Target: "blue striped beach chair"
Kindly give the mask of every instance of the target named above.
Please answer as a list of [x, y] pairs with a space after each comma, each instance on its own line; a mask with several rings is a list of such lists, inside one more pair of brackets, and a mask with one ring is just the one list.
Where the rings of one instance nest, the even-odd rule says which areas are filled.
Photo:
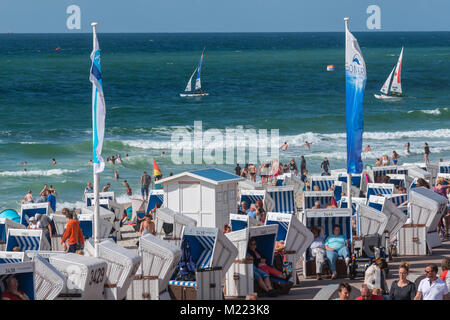
[[36, 250], [34, 251], [43, 250], [51, 250], [51, 245], [43, 234], [43, 230], [18, 229], [9, 229], [8, 232], [6, 247], [6, 251], [13, 251], [14, 248], [18, 247], [20, 252], [23, 252], [27, 250]]
[[247, 215], [239, 214], [230, 214], [230, 222], [231, 230], [234, 231], [244, 229], [250, 226], [254, 226], [261, 225], [257, 220]]
[[334, 196], [334, 192], [332, 191], [306, 191], [304, 192], [303, 193], [303, 210], [310, 209], [314, 206], [315, 201], [320, 201], [321, 205], [322, 209], [331, 204], [331, 200]]
[[0, 251], [0, 264], [16, 263], [20, 263], [24, 261], [26, 258], [25, 253], [23, 252], [16, 252]]
[[[87, 239], [92, 238], [94, 234], [93, 229], [93, 214], [89, 213], [83, 213], [77, 216], [80, 223], [80, 227], [82, 231], [84, 238]], [[103, 239], [108, 238], [113, 226], [111, 222], [102, 218], [98, 220], [100, 220], [100, 238]]]
[[146, 213], [148, 213], [153, 209], [155, 208], [157, 203], [159, 202], [162, 205], [164, 201], [164, 190], [150, 190], [149, 198], [148, 203], [147, 210], [146, 208]]
[[269, 187], [266, 189], [267, 193], [267, 197], [273, 200], [274, 204], [273, 208], [268, 208], [267, 211], [285, 213], [295, 214], [296, 210], [295, 204], [294, 187], [292, 186], [285, 186], [281, 187]]
[[25, 226], [23, 225], [6, 218], [0, 218], [0, 243], [6, 243], [7, 239], [8, 229], [25, 229]]
[[373, 183], [369, 183], [367, 189], [366, 198], [369, 199], [371, 195], [376, 195], [380, 194], [384, 196], [384, 195], [393, 194], [394, 192], [394, 186], [393, 184]]
[[377, 183], [381, 177], [386, 176], [389, 174], [397, 174], [397, 166], [383, 166], [381, 167], [369, 167], [367, 168], [367, 172], [372, 182]]
[[244, 201], [248, 203], [249, 208], [251, 204], [256, 204], [257, 201], [260, 200], [265, 204], [265, 202], [266, 190], [247, 190], [243, 189], [241, 190], [240, 191], [240, 198], [239, 203], [243, 202]]
[[336, 179], [336, 177], [330, 176], [313, 176], [310, 178], [311, 184], [311, 190], [314, 190], [314, 187], [318, 185], [319, 189], [318, 191], [328, 191], [333, 184], [334, 186]]
[[399, 206], [408, 200], [408, 194], [393, 194], [391, 195], [387, 195], [386, 198], [392, 201], [396, 207], [402, 211], [403, 213], [407, 215], [408, 214], [407, 205], [401, 206]]
[[51, 212], [51, 208], [47, 202], [43, 203], [35, 203], [23, 204], [22, 203], [20, 217], [21, 215], [21, 221], [20, 223], [27, 227], [29, 223], [29, 218], [35, 216], [35, 214], [47, 214]]
[[[341, 230], [341, 234], [343, 235], [352, 242], [353, 239], [352, 234], [352, 213], [350, 209], [336, 208], [338, 209], [309, 209], [305, 210], [302, 216], [302, 221], [305, 226], [309, 228], [316, 226], [322, 226], [324, 229], [324, 235], [327, 237], [332, 234], [332, 229], [334, 225], [339, 225]], [[308, 252], [305, 252], [304, 256], [303, 267], [303, 273], [306, 278], [308, 276], [307, 271], [306, 265], [306, 261], [310, 259]]]
[[450, 174], [450, 162], [440, 162], [439, 165], [439, 173], [441, 173]]
[[[352, 174], [351, 181], [353, 186], [359, 189], [361, 188], [361, 180], [362, 174]], [[347, 183], [347, 173], [345, 172], [339, 172], [338, 175], [337, 180], [342, 182]]]
[[18, 281], [19, 286], [18, 289], [22, 291], [27, 295], [30, 300], [35, 300], [35, 267], [34, 262], [30, 261], [23, 262], [11, 263], [0, 264], [0, 295], [6, 290], [7, 286], [7, 279], [13, 275]]
[[222, 292], [221, 287], [222, 275], [229, 269], [237, 255], [237, 250], [233, 245], [218, 228], [198, 227], [192, 227], [188, 226], [183, 229], [182, 241], [187, 240], [189, 244], [192, 258], [196, 266], [196, 281], [176, 281], [173, 277], [169, 282], [169, 292], [176, 290], [171, 286], [179, 286], [196, 289], [197, 300], [222, 299]]

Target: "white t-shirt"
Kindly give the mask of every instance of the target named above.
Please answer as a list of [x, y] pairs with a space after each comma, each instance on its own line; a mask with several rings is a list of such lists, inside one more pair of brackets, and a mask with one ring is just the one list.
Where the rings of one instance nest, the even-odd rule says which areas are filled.
[[419, 292], [422, 292], [423, 300], [443, 300], [443, 295], [449, 294], [448, 293], [448, 289], [446, 283], [438, 278], [430, 285], [430, 281], [427, 277], [420, 282], [418, 289]]

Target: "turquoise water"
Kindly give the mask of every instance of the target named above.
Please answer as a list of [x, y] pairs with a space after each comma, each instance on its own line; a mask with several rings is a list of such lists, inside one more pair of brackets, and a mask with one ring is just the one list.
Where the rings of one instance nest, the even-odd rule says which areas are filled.
[[[171, 161], [170, 146], [171, 134], [182, 127], [192, 132], [194, 121], [202, 121], [203, 130], [215, 128], [221, 130], [241, 126], [245, 129], [279, 129], [280, 143], [287, 141], [290, 147], [286, 152], [280, 152], [281, 163], [305, 154], [309, 172], [318, 173], [322, 157], [328, 157], [332, 168], [345, 168], [345, 132], [344, 33], [290, 33], [226, 34], [100, 34], [101, 60], [107, 110], [104, 158], [113, 154], [129, 155], [121, 165], [108, 163], [101, 177], [101, 184], [112, 183], [112, 189], [125, 201], [125, 188], [119, 183], [126, 178], [135, 194], [139, 192], [139, 178], [143, 170], [152, 171], [152, 157], [156, 160], [164, 175], [212, 165], [176, 165]], [[44, 183], [52, 184], [57, 191], [57, 208], [79, 206], [86, 182], [92, 181], [91, 152], [91, 85], [89, 81], [90, 55], [92, 39], [90, 34], [0, 34], [0, 111], [1, 115], [0, 146], [0, 208], [20, 208], [19, 202], [30, 187], [36, 196]], [[366, 61], [368, 77], [364, 102], [364, 145], [370, 144], [373, 150], [365, 156], [365, 163], [370, 164], [382, 154], [391, 155], [394, 149], [401, 155], [400, 163], [423, 162], [423, 142], [430, 143], [432, 161], [450, 158], [450, 64], [450, 32], [430, 33], [355, 33]], [[405, 46], [402, 82], [405, 97], [397, 102], [383, 102], [374, 98], [396, 62], [402, 45]], [[211, 96], [192, 100], [179, 97], [198, 61], [204, 45], [206, 49], [202, 71], [202, 86]], [[411, 155], [405, 155], [403, 146], [408, 140], [411, 144]], [[325, 72], [328, 64], [335, 64], [336, 72]], [[306, 150], [302, 145], [306, 140], [312, 142], [311, 150]], [[235, 165], [217, 165], [231, 172]], [[121, 179], [114, 181], [114, 170], [118, 170]], [[27, 161], [27, 172], [23, 171], [22, 161]], [[57, 164], [52, 166], [51, 158], [56, 158]], [[167, 153], [167, 157], [160, 157], [162, 151]]]

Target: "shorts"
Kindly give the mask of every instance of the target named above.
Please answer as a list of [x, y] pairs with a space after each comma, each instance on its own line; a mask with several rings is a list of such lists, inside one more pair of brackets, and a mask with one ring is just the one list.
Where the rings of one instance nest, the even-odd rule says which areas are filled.
[[149, 194], [149, 186], [147, 186], [143, 185], [142, 187], [141, 185], [141, 195], [144, 196], [144, 192], [147, 197]]
[[263, 279], [269, 277], [269, 275], [263, 271], [259, 269], [254, 265], [253, 266], [254, 279], [257, 280], [261, 277], [263, 277]]

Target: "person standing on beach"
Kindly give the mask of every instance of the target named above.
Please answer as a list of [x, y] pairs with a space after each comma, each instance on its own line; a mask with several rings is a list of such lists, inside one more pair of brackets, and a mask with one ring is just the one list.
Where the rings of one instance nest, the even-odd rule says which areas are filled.
[[431, 154], [430, 149], [428, 143], [425, 142], [424, 150], [424, 154], [425, 162], [426, 164], [430, 164], [429, 157], [430, 152]]
[[52, 232], [51, 222], [49, 217], [45, 214], [35, 214], [35, 218], [37, 222], [37, 228], [38, 228], [43, 230], [43, 234], [47, 239], [49, 243], [50, 244], [51, 244]]
[[[142, 198], [145, 202], [147, 200], [149, 193], [149, 187], [151, 183], [151, 178], [147, 173], [145, 170], [142, 175], [140, 180], [141, 188], [141, 192]], [[145, 193], [145, 198], [144, 196]]]
[[448, 289], [446, 283], [437, 277], [438, 268], [436, 264], [431, 263], [426, 266], [425, 271], [426, 278], [421, 281], [418, 287], [416, 297], [415, 295], [414, 300], [449, 300], [450, 298], [448, 293]]
[[306, 161], [304, 156], [302, 154], [301, 158], [301, 162], [300, 167], [301, 167], [300, 169], [300, 173], [303, 173], [306, 169]]
[[[84, 237], [82, 231], [80, 227], [80, 222], [74, 218], [73, 214], [69, 212], [68, 208], [65, 208], [61, 211], [65, 214], [67, 221], [68, 221], [63, 235], [61, 241], [63, 245], [64, 250], [70, 253], [76, 253], [77, 250], [81, 250], [84, 246]], [[67, 245], [66, 243], [67, 240]]]
[[93, 193], [93, 188], [91, 182], [88, 182], [88, 183], [84, 191], [85, 197], [86, 195], [86, 193]]
[[132, 191], [127, 181], [128, 180], [124, 180], [122, 183], [122, 185], [126, 187], [126, 193], [129, 197], [130, 196], [132, 195]]
[[392, 160], [394, 165], [397, 165], [398, 162], [398, 158], [401, 156], [394, 150], [392, 154]]
[[237, 164], [234, 170], [235, 170], [235, 173], [237, 176], [241, 176], [241, 168], [238, 162]]
[[56, 212], [56, 202], [55, 191], [53, 190], [48, 192], [50, 193], [49, 194], [46, 201], [47, 201], [49, 205], [53, 211], [54, 212]]
[[22, 203], [33, 203], [34, 201], [32, 194], [32, 191], [30, 190], [28, 190], [28, 192], [25, 196], [22, 201]]

